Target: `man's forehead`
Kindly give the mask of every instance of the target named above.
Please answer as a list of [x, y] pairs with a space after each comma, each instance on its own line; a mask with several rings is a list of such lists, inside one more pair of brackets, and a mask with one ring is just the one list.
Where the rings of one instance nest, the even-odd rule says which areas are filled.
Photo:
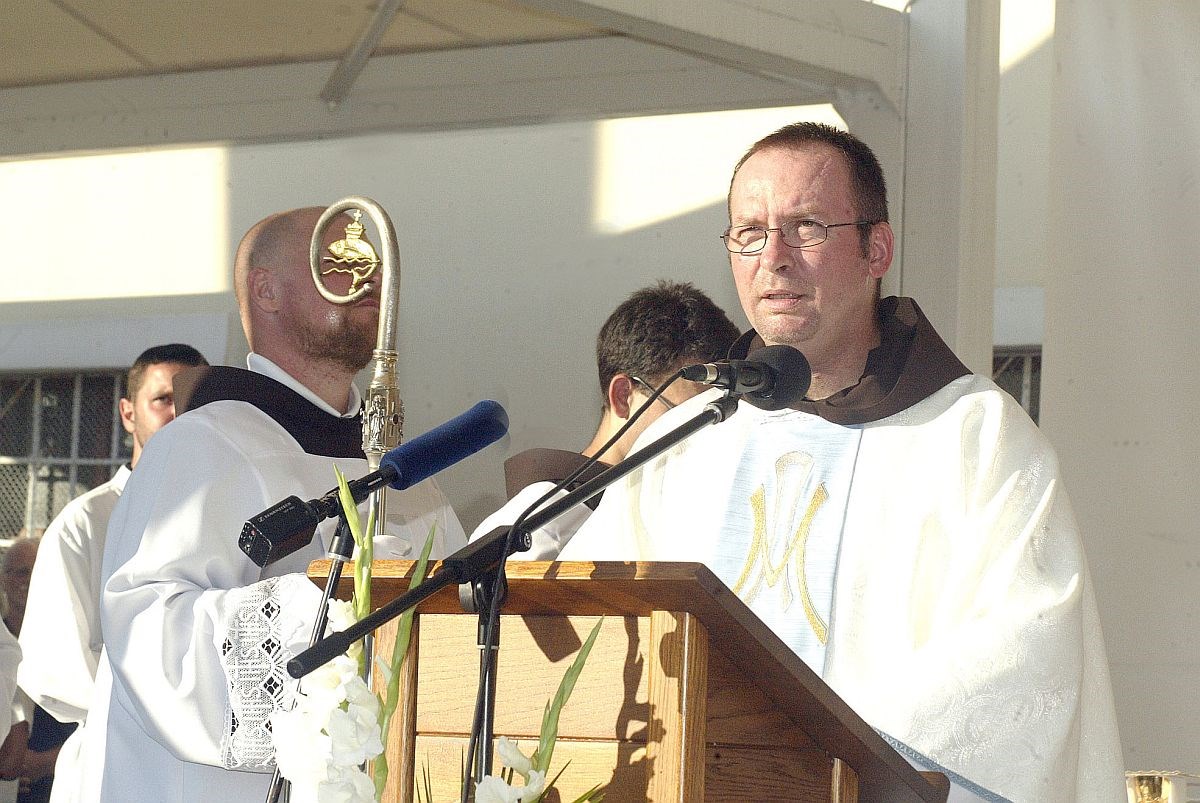
[[844, 156], [837, 150], [823, 143], [811, 143], [799, 146], [776, 146], [760, 151], [746, 161], [734, 179], [735, 187], [743, 177], [747, 181], [769, 181], [779, 184], [794, 182], [830, 181], [841, 178], [849, 179], [849, 170]]
[[735, 214], [739, 206], [755, 207], [768, 201], [796, 207], [788, 211], [800, 212], [819, 211], [815, 207], [831, 202], [849, 201], [852, 191], [849, 169], [842, 154], [824, 143], [815, 143], [810, 145], [767, 148], [746, 160], [731, 184], [730, 207]]
[[148, 363], [143, 373], [141, 385], [138, 391], [153, 384], [170, 386], [175, 375], [186, 368], [191, 367], [182, 363], [172, 362]]

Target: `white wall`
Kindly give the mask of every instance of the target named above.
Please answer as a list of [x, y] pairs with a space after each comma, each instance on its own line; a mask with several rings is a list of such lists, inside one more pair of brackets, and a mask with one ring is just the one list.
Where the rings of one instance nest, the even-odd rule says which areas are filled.
[[[600, 410], [593, 342], [602, 321], [631, 291], [661, 278], [694, 281], [744, 327], [719, 234], [725, 226], [724, 195], [732, 163], [754, 139], [803, 113], [796, 108], [363, 137], [324, 141], [136, 153], [0, 164], [0, 196], [22, 199], [23, 214], [0, 221], [0, 242], [17, 243], [48, 232], [54, 247], [40, 251], [36, 276], [25, 250], [8, 248], [0, 257], [4, 284], [23, 288], [0, 304], [0, 369], [126, 364], [152, 342], [193, 340], [213, 359], [240, 365], [245, 346], [238, 329], [227, 275], [239, 234], [268, 212], [303, 205], [325, 205], [352, 193], [373, 197], [388, 210], [396, 225], [401, 255], [400, 381], [406, 405], [406, 437], [416, 436], [486, 397], [502, 402], [513, 420], [509, 439], [442, 475], [442, 484], [468, 528], [503, 502], [502, 461], [511, 454], [534, 446], [582, 449], [593, 432]], [[220, 214], [196, 213], [197, 198], [211, 204]], [[828, 106], [807, 113], [836, 121]]]
[[997, 131], [996, 273], [992, 339], [995, 345], [1038, 345], [1043, 340], [1044, 284], [1051, 267], [1049, 228], [1049, 151], [1053, 72], [1054, 0], [1002, 0]]
[[1128, 769], [1173, 768], [1200, 773], [1200, 641], [1196, 638], [1200, 607], [1200, 427], [1196, 414], [1199, 389], [1200, 273], [1194, 247], [1200, 203], [1200, 6], [1185, 0], [1061, 2], [1057, 6], [1053, 113], [1051, 122], [1050, 265], [1047, 277], [1041, 422], [1058, 449], [1088, 550], [1107, 642]]

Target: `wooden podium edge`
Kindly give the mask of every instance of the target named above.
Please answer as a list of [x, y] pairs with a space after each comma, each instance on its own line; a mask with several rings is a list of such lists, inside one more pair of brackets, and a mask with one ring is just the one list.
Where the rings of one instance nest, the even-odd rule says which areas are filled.
[[[738, 649], [725, 652], [727, 660], [758, 683], [764, 694], [784, 711], [797, 713], [796, 722], [829, 756], [843, 759], [858, 775], [860, 800], [884, 803], [943, 803], [947, 797], [940, 784], [922, 776], [835, 693], [709, 569], [701, 563], [573, 562], [509, 561], [506, 568], [509, 589], [503, 613], [521, 615], [589, 615], [610, 614], [646, 616], [662, 610], [689, 611], [708, 630], [715, 645], [743, 630], [752, 637], [738, 642]], [[373, 595], [378, 599], [391, 599], [407, 591], [414, 561], [375, 561]], [[420, 613], [462, 614], [456, 586], [441, 590], [417, 607]], [[329, 560], [310, 563], [308, 576], [323, 587], [329, 570]], [[348, 598], [352, 592], [352, 567], [345, 567], [337, 596]]]

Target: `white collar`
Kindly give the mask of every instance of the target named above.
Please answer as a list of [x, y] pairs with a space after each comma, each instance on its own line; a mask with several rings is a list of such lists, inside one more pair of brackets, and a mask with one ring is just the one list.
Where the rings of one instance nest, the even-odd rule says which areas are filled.
[[358, 416], [361, 408], [361, 396], [356, 386], [351, 382], [348, 410], [344, 413], [338, 411], [315, 394], [308, 388], [268, 358], [253, 352], [249, 352], [246, 360], [248, 369], [273, 379], [298, 393], [321, 409], [333, 415], [343, 418], [352, 418]]

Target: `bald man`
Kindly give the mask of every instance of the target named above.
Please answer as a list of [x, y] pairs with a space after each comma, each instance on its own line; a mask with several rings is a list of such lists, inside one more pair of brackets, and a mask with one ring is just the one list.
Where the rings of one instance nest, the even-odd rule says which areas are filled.
[[[112, 516], [103, 564], [101, 614], [106, 654], [97, 676], [97, 695], [87, 724], [83, 799], [106, 801], [155, 800], [262, 800], [274, 761], [267, 718], [288, 703], [295, 686], [284, 670], [287, 660], [306, 646], [320, 598], [319, 590], [302, 574], [310, 561], [323, 556], [335, 522], [325, 522], [310, 545], [262, 569], [237, 548], [238, 536], [245, 520], [291, 495], [319, 497], [335, 484], [334, 465], [351, 478], [367, 473], [361, 446], [360, 396], [351, 379], [371, 358], [379, 312], [377, 280], [362, 301], [345, 306], [328, 303], [312, 285], [308, 245], [321, 209], [309, 208], [273, 215], [253, 227], [238, 246], [234, 283], [249, 345], [248, 370], [220, 367], [184, 372], [175, 382], [178, 417], [148, 444]], [[377, 557], [415, 557], [431, 530], [435, 536], [434, 557], [444, 556], [466, 542], [461, 526], [436, 485], [428, 481], [389, 498], [387, 534], [375, 544]], [[348, 290], [350, 275], [333, 272], [326, 286], [338, 294]], [[343, 237], [347, 217], [326, 229], [325, 246]]]

